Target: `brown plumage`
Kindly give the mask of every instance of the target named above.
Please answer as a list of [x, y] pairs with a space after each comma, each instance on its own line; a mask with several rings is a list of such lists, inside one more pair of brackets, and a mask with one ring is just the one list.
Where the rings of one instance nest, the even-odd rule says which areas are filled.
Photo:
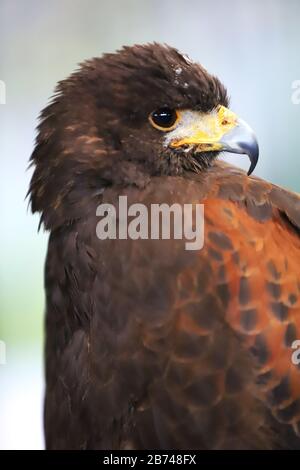
[[[130, 48], [84, 63], [80, 69], [59, 85], [53, 102], [43, 111], [35, 150], [32, 159], [35, 169], [30, 188], [32, 210], [41, 212], [41, 221], [50, 234], [45, 274], [46, 304], [46, 380], [45, 427], [47, 449], [161, 448], [165, 449], [300, 448], [300, 368], [292, 363], [292, 342], [300, 336], [300, 200], [298, 196], [218, 161], [216, 151], [197, 152], [194, 146], [175, 150], [162, 144], [164, 133], [150, 125], [148, 115], [161, 106], [180, 110], [191, 109], [205, 114], [228, 104], [225, 88], [218, 80], [171, 48], [155, 44]], [[128, 195], [128, 203], [142, 202], [148, 207], [153, 203], [203, 203], [205, 210], [205, 244], [201, 251], [186, 251], [183, 240], [100, 240], [96, 237], [96, 207], [103, 202], [117, 203], [118, 195]]]

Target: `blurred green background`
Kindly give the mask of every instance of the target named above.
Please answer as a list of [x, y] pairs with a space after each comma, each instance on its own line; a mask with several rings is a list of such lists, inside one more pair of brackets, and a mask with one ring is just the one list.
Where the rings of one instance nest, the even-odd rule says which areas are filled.
[[[154, 41], [165, 42], [176, 47], [201, 63], [224, 82], [231, 96], [231, 107], [255, 129], [260, 145], [261, 157], [255, 174], [300, 193], [299, 162], [300, 130], [300, 106], [292, 103], [292, 83], [300, 78], [299, 29], [300, 11], [300, 0], [156, 0], [51, 0], [0, 0], [0, 79], [6, 83], [6, 104], [0, 104], [0, 144], [1, 166], [0, 194], [1, 214], [0, 249], [0, 339], [6, 343], [6, 365], [0, 365], [0, 449], [43, 448], [42, 421], [43, 374], [42, 362], [43, 348], [43, 268], [48, 234], [37, 233], [38, 217], [33, 217], [27, 210], [27, 203], [24, 199], [32, 172], [26, 170], [34, 142], [38, 114], [52, 94], [56, 82], [69, 74], [80, 61], [127, 45]], [[241, 166], [240, 160], [235, 156], [230, 160]]]

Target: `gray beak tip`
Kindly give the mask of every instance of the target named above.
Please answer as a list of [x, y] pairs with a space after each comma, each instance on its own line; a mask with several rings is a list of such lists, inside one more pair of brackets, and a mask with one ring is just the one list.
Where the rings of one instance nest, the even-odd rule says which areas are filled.
[[234, 153], [247, 154], [250, 160], [250, 167], [247, 173], [248, 177], [252, 174], [258, 162], [259, 152], [259, 147], [254, 133], [248, 124], [239, 118], [237, 126], [234, 129], [224, 136], [221, 142], [223, 146], [222, 150], [228, 151]]
[[250, 161], [250, 167], [247, 173], [248, 176], [250, 176], [253, 172], [256, 167], [257, 163], [258, 163], [258, 159], [259, 155], [258, 144], [257, 146], [257, 151], [250, 153], [252, 154], [248, 153], [248, 154]]

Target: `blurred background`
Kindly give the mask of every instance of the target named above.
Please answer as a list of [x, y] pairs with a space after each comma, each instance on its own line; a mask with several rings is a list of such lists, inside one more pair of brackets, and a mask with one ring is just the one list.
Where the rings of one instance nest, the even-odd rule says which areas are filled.
[[[209, 71], [217, 75], [228, 88], [231, 99], [231, 107], [255, 129], [260, 145], [261, 157], [255, 174], [300, 193], [300, 105], [293, 89], [300, 78], [299, 29], [300, 11], [300, 0], [152, 0], [54, 0], [50, 2], [35, 0], [0, 0], [0, 145], [1, 167], [0, 194], [1, 221], [0, 242], [0, 337], [2, 354], [0, 358], [0, 449], [43, 449], [42, 413], [43, 393], [43, 312], [44, 308], [43, 269], [48, 234], [37, 232], [39, 218], [28, 213], [25, 198], [31, 174], [26, 168], [33, 148], [38, 115], [52, 93], [57, 81], [67, 76], [82, 60], [118, 49], [123, 45], [155, 41], [167, 43], [176, 47], [204, 65]], [[241, 166], [241, 160], [235, 156], [230, 160]], [[3, 351], [6, 347], [6, 359]]]

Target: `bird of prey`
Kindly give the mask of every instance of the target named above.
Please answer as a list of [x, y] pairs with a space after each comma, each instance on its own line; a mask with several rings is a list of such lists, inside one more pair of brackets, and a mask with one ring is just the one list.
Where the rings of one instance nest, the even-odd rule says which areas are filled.
[[[119, 52], [86, 61], [68, 78], [59, 83], [52, 101], [42, 112], [32, 162], [34, 170], [29, 190], [32, 211], [40, 213], [41, 223], [50, 234], [45, 270], [46, 313], [46, 389], [44, 421], [47, 449], [259, 449], [300, 448], [300, 368], [293, 356], [300, 333], [300, 199], [297, 195], [251, 175], [258, 158], [258, 145], [250, 127], [229, 109], [226, 89], [216, 77], [172, 47], [155, 43], [122, 48]], [[100, 240], [96, 233], [98, 205], [106, 203], [116, 205], [120, 195], [126, 196], [129, 204], [202, 204], [204, 208], [204, 244], [200, 250], [186, 250], [183, 239], [138, 239], [111, 237]], [[223, 150], [248, 155], [251, 164], [248, 174], [217, 159]]]

